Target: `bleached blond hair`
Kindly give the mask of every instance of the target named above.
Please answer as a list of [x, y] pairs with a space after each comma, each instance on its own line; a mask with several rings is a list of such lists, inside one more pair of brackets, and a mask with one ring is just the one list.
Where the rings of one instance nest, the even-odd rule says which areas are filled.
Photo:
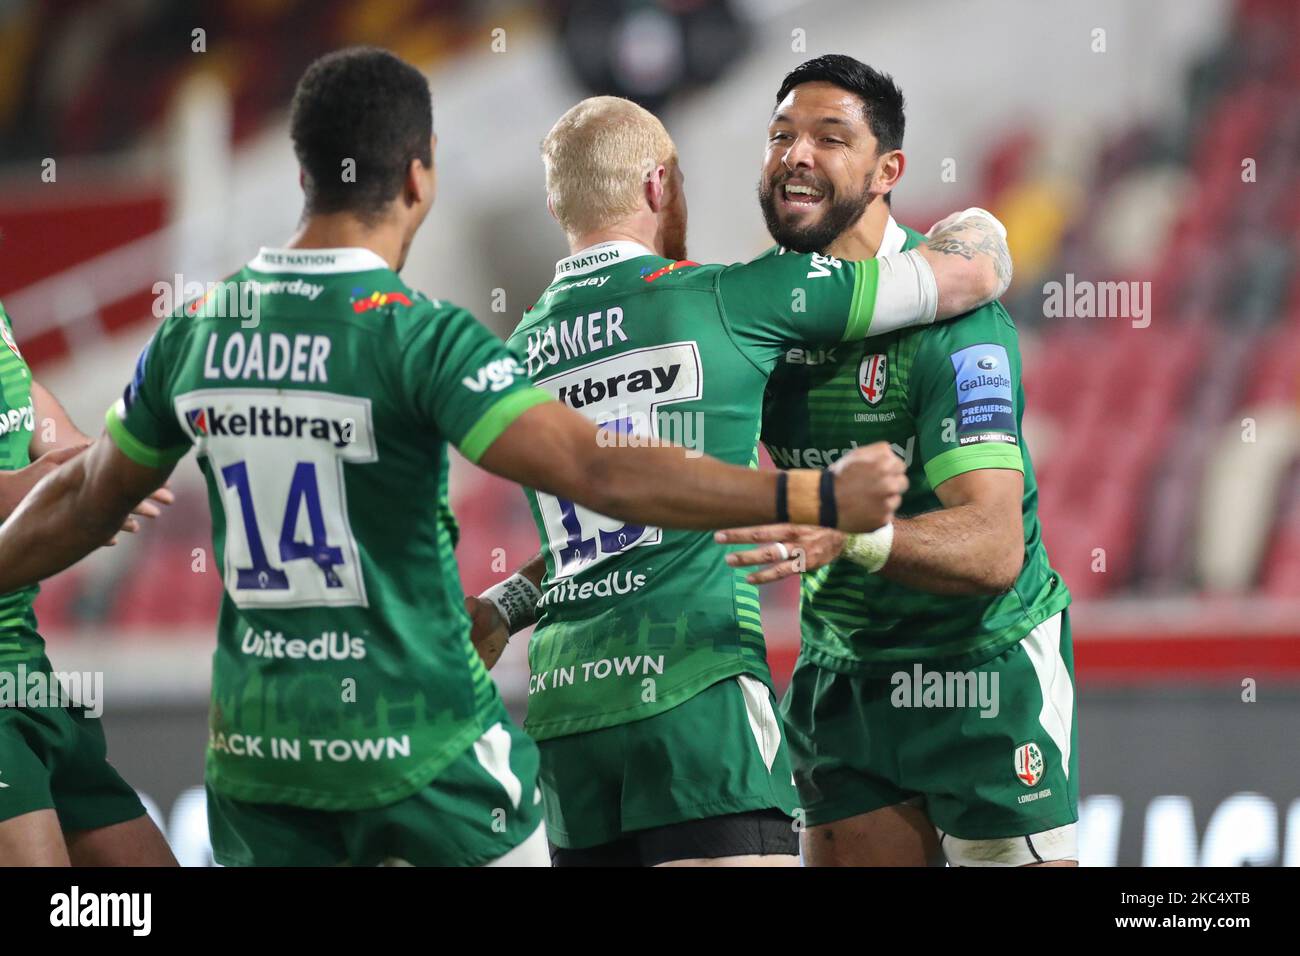
[[570, 236], [584, 235], [619, 222], [637, 211], [643, 199], [643, 184], [658, 165], [672, 166], [678, 158], [675, 145], [658, 117], [628, 99], [610, 96], [598, 96], [582, 100], [558, 119], [541, 144], [548, 193], [556, 219]]

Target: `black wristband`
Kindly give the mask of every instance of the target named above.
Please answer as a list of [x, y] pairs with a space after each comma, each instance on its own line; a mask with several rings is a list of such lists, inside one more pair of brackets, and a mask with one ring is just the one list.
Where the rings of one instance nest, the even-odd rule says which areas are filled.
[[819, 488], [820, 509], [819, 514], [819, 522], [823, 527], [837, 528], [838, 519], [834, 480], [834, 474], [829, 468], [822, 472]]
[[788, 500], [788, 483], [789, 475], [787, 471], [781, 470], [777, 474], [776, 497], [776, 523], [789, 523]]

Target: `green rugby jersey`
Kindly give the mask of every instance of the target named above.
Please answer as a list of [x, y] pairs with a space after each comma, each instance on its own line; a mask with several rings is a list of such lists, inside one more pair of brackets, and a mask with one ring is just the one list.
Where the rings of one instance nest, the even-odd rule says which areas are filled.
[[[141, 355], [133, 380], [106, 418], [109, 433], [124, 453], [144, 465], [168, 464], [195, 447], [208, 489], [215, 559], [225, 581], [214, 663], [207, 778], [216, 791], [237, 799], [328, 809], [366, 808], [397, 801], [425, 785], [501, 716], [499, 696], [471, 643], [453, 548], [456, 527], [447, 503], [448, 442], [475, 461], [520, 413], [550, 397], [531, 387], [513, 355], [466, 311], [409, 289], [378, 255], [365, 249], [264, 249], [243, 271], [167, 318]], [[231, 289], [251, 297], [235, 308]], [[246, 302], [257, 302], [256, 320], [247, 318]]]
[[[20, 469], [30, 464], [30, 448], [35, 426], [30, 370], [17, 347], [8, 315], [0, 304], [0, 384], [0, 470], [10, 471]], [[36, 585], [0, 596], [0, 666], [40, 658], [44, 653], [43, 643], [36, 634], [36, 620], [32, 605], [39, 589]]]
[[[1014, 469], [1024, 472], [1023, 518], [1026, 559], [1013, 589], [998, 596], [948, 596], [931, 594], [894, 582], [842, 559], [803, 576], [801, 594], [802, 654], [814, 663], [841, 672], [888, 670], [912, 661], [943, 661], [953, 668], [975, 665], [997, 655], [1070, 603], [1069, 594], [1059, 575], [1050, 567], [1041, 538], [1034, 471], [1020, 428], [1024, 404], [1016, 327], [1000, 304], [992, 303], [942, 324], [898, 330], [861, 344], [844, 344], [830, 350], [813, 346], [788, 350], [770, 378], [764, 404], [762, 439], [778, 468], [825, 467], [853, 448], [885, 439], [905, 461], [910, 485], [898, 514], [905, 518], [942, 507], [933, 489], [949, 478], [980, 468]], [[918, 246], [925, 238], [890, 219], [878, 256]]]
[[[791, 256], [726, 267], [665, 260], [636, 243], [610, 241], [560, 261], [553, 281], [507, 342], [526, 358], [533, 383], [629, 442], [655, 440], [678, 444], [736, 465], [755, 467], [763, 386], [788, 344], [805, 339], [830, 343], [866, 335], [874, 302], [875, 263], [844, 262], [820, 255]], [[769, 682], [757, 589], [724, 562], [725, 551], [707, 533], [667, 530], [615, 521], [555, 496], [528, 491], [547, 566], [537, 628], [531, 638], [528, 731], [539, 740], [647, 718], [683, 702], [722, 678], [746, 672]]]

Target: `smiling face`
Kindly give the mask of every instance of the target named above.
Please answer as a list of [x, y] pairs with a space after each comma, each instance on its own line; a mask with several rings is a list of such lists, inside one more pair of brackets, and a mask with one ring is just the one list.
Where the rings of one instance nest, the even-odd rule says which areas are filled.
[[[795, 86], [777, 106], [769, 125], [766, 151], [758, 192], [770, 235], [779, 245], [796, 252], [820, 252], [859, 219], [872, 199], [883, 191], [877, 181], [889, 157], [901, 155], [896, 150], [878, 156], [878, 143], [869, 126], [863, 101], [857, 95], [827, 82], [810, 82]], [[898, 176], [885, 174], [890, 185]]]

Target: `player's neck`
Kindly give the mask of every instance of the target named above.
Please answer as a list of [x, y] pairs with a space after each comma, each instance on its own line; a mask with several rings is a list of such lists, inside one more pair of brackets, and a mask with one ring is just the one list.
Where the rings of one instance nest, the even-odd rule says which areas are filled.
[[364, 248], [373, 251], [387, 262], [390, 268], [396, 271], [404, 260], [407, 244], [402, 228], [397, 223], [383, 222], [371, 227], [348, 213], [330, 213], [307, 216], [287, 245], [288, 248]]
[[569, 238], [570, 253], [575, 254], [586, 248], [606, 242], [620, 241], [636, 243], [661, 256], [663, 251], [658, 246], [657, 224], [653, 218], [645, 223], [630, 221]]
[[884, 201], [882, 196], [871, 202], [853, 225], [838, 236], [825, 251], [829, 254], [843, 260], [860, 260], [874, 258], [881, 246], [890, 215], [890, 208]]

